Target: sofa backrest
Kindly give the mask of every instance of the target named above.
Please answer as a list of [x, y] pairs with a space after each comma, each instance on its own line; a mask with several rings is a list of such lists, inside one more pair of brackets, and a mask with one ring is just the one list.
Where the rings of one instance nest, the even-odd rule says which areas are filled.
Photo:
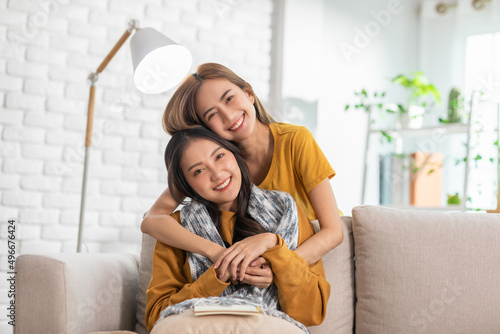
[[[327, 310], [327, 315], [325, 321], [319, 326], [309, 327], [311, 333], [316, 334], [336, 333], [343, 334], [353, 334], [354, 316], [354, 266], [353, 262], [354, 252], [352, 229], [352, 218], [344, 216], [342, 220], [344, 239], [341, 245], [340, 245], [323, 257], [323, 263], [325, 270], [326, 277], [331, 285], [331, 292]], [[136, 332], [139, 334], [148, 334], [145, 323], [146, 291], [151, 277], [152, 267], [152, 259], [156, 240], [148, 235], [143, 233], [141, 256], [140, 259], [137, 304], [137, 315]], [[313, 222], [317, 231], [318, 228], [317, 223]]]
[[417, 210], [402, 210], [370, 206], [361, 206], [353, 209], [353, 230], [356, 259], [355, 264], [356, 298], [356, 331], [360, 333], [424, 333], [428, 334], [447, 333], [500, 333], [500, 215], [480, 213], [448, 213]]

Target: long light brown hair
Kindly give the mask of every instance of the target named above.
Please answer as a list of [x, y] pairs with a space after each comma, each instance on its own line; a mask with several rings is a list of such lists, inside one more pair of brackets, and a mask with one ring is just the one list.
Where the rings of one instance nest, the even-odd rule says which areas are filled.
[[165, 131], [171, 135], [179, 131], [188, 129], [204, 124], [196, 112], [195, 100], [198, 90], [206, 80], [217, 79], [225, 79], [239, 87], [241, 89], [250, 93], [254, 98], [254, 105], [256, 112], [256, 118], [260, 121], [265, 124], [275, 123], [275, 121], [266, 110], [254, 92], [250, 84], [237, 75], [230, 69], [220, 64], [214, 63], [206, 63], [199, 66], [196, 72], [187, 76], [174, 93], [167, 105], [163, 115], [162, 124]]

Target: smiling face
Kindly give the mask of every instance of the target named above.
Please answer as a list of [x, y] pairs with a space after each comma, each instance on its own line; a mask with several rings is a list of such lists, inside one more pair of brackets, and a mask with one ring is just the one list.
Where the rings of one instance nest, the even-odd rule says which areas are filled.
[[236, 211], [237, 207], [237, 199], [241, 186], [241, 172], [237, 162], [233, 154], [229, 151], [218, 144], [208, 139], [194, 138], [186, 145], [180, 161], [180, 166], [187, 182], [195, 192], [205, 199], [216, 204], [220, 210], [227, 211]]
[[238, 143], [250, 137], [253, 131], [256, 120], [256, 111], [253, 104], [255, 99], [248, 89], [243, 90], [226, 79], [211, 79], [203, 83], [197, 92], [195, 101], [196, 107], [196, 112], [205, 125], [215, 133], [225, 139]]

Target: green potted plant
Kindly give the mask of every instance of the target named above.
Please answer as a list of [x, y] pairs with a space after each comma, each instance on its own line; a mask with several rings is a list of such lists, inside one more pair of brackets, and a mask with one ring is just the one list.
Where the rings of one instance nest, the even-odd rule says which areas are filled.
[[465, 109], [465, 100], [461, 90], [457, 87], [453, 87], [450, 91], [448, 98], [447, 119], [438, 118], [440, 123], [467, 123], [467, 115]]
[[454, 194], [453, 195], [447, 194], [447, 204], [450, 205], [460, 205], [461, 203], [461, 199], [458, 192]]
[[390, 81], [405, 88], [406, 94], [406, 104], [398, 104], [398, 111], [400, 115], [400, 127], [417, 128], [421, 127], [423, 122], [423, 117], [426, 108], [432, 106], [435, 102], [440, 103], [441, 101], [440, 94], [436, 87], [426, 78], [422, 71], [417, 71], [407, 75], [405, 74], [399, 74]]

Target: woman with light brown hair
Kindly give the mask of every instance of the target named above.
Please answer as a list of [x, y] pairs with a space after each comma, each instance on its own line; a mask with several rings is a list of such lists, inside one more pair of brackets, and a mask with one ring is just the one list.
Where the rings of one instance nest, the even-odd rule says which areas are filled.
[[[163, 128], [172, 135], [179, 131], [201, 125], [206, 127], [223, 138], [236, 144], [249, 168], [254, 184], [263, 189], [284, 191], [289, 193], [304, 210], [310, 220], [317, 219], [321, 229], [295, 250], [309, 264], [315, 263], [324, 255], [342, 242], [343, 236], [338, 207], [329, 180], [334, 176], [335, 172], [314, 139], [312, 135], [305, 127], [275, 122], [267, 112], [249, 84], [225, 66], [213, 63], [199, 65], [196, 73], [189, 75], [177, 89], [168, 103], [163, 118]], [[246, 239], [238, 242], [223, 252], [208, 241], [185, 230], [174, 219], [169, 219], [170, 215], [179, 204], [167, 188], [152, 206], [142, 222], [141, 229], [163, 243], [208, 257], [220, 271], [230, 270], [234, 280], [243, 280], [247, 266], [259, 266], [263, 264], [261, 260], [255, 261], [263, 252], [258, 246]], [[214, 190], [223, 192], [229, 180], [224, 180]]]

